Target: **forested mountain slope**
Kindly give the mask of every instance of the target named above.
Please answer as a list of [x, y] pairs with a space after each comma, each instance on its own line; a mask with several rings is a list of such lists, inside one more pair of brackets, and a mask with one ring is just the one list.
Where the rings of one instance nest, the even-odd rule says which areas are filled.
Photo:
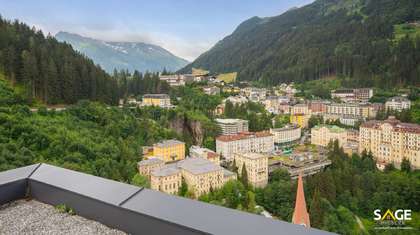
[[393, 85], [420, 84], [420, 22], [420, 1], [416, 0], [318, 0], [313, 3], [297, 9], [292, 9], [279, 16], [263, 18], [254, 17], [240, 24], [234, 32], [220, 41], [211, 49], [203, 54], [192, 63], [185, 67], [179, 72], [189, 72], [192, 67], [207, 69], [214, 73], [238, 71], [238, 80], [260, 80], [268, 84], [275, 84], [286, 81], [303, 81], [317, 79], [328, 76], [340, 76], [353, 77], [356, 84], [361, 86], [368, 85], [389, 86]]
[[56, 39], [50, 36], [45, 37], [41, 32], [31, 28], [25, 24], [17, 21], [13, 22], [5, 20], [0, 17], [0, 73], [6, 75], [6, 78], [11, 81], [12, 85], [25, 91], [27, 98], [49, 104], [66, 103], [75, 103], [77, 100], [84, 99], [96, 100], [110, 104], [118, 102], [118, 86], [117, 81], [110, 76], [103, 70], [89, 59], [72, 49], [70, 45], [58, 42]]

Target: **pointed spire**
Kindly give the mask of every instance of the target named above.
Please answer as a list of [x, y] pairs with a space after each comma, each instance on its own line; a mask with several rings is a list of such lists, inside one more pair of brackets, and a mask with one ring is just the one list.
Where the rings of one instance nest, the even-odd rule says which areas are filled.
[[301, 172], [298, 177], [298, 182], [296, 198], [295, 207], [293, 215], [292, 222], [295, 224], [303, 225], [308, 228], [310, 227], [310, 223], [309, 214], [307, 211], [303, 185], [302, 174]]

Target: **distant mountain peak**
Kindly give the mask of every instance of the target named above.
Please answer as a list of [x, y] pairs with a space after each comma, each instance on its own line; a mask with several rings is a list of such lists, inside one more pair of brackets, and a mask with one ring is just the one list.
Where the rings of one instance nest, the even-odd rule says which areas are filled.
[[142, 72], [149, 71], [161, 71], [164, 69], [171, 71], [175, 71], [188, 64], [188, 61], [177, 56], [165, 49], [159, 46], [142, 42], [128, 42], [108, 41], [97, 39], [95, 39], [68, 32], [60, 31], [54, 36], [60, 41], [64, 41], [72, 45], [74, 49], [75, 49], [89, 57], [96, 63], [102, 66], [106, 71], [111, 72], [115, 69], [119, 70], [122, 69], [132, 71], [137, 70]]

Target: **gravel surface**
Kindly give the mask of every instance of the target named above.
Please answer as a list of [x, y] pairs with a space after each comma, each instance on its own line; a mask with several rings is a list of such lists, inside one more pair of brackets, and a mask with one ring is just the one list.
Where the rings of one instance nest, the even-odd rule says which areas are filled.
[[57, 209], [52, 206], [33, 200], [28, 201], [24, 200], [19, 200], [0, 207], [0, 234], [64, 234], [106, 234], [113, 235], [126, 234], [120, 230], [112, 229], [100, 223], [75, 215], [70, 215], [66, 213], [60, 213]]

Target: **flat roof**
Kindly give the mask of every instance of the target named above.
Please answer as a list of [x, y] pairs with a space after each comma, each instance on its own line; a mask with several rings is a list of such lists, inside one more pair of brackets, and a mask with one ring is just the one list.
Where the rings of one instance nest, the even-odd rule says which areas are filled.
[[258, 153], [245, 153], [241, 154], [237, 154], [239, 155], [246, 158], [251, 159], [256, 159], [265, 158], [269, 158], [267, 157], [269, 156]]
[[151, 157], [153, 158], [149, 158], [145, 160], [143, 160], [139, 162], [138, 161], [138, 166], [143, 166], [157, 164], [164, 163], [164, 161], [156, 157]]
[[178, 167], [183, 169], [193, 174], [202, 174], [215, 171], [221, 170], [224, 169], [220, 166], [206, 159], [202, 158], [195, 157], [191, 157], [183, 160], [178, 163]]
[[238, 119], [215, 119], [216, 122], [223, 124], [235, 124], [239, 122], [248, 122], [248, 120]]
[[171, 163], [173, 164], [168, 164], [164, 166], [161, 168], [156, 169], [151, 172], [151, 175], [155, 176], [160, 177], [168, 176], [178, 174], [180, 171], [181, 170], [177, 168], [176, 163]]
[[175, 139], [172, 139], [168, 140], [164, 140], [159, 142], [153, 145], [158, 147], [162, 147], [160, 148], [165, 147], [173, 146], [181, 144], [186, 144], [183, 142]]

